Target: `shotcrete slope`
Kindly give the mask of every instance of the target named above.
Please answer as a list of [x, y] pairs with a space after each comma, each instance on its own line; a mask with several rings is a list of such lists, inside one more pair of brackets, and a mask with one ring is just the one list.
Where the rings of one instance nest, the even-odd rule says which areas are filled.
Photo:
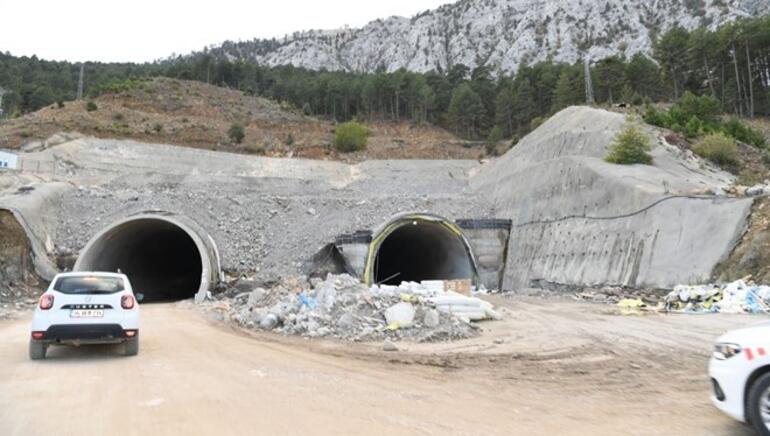
[[297, 274], [303, 271], [302, 265], [338, 235], [373, 228], [398, 212], [429, 211], [452, 218], [488, 216], [483, 203], [476, 200], [468, 185], [468, 171], [479, 164], [474, 161], [372, 161], [356, 165], [300, 159], [281, 159], [238, 155], [164, 145], [112, 140], [82, 139], [43, 151], [36, 159], [55, 159], [65, 167], [68, 178], [78, 184], [78, 189], [64, 195], [58, 213], [58, 226], [66, 231], [60, 232], [55, 244], [60, 255], [78, 253], [93, 235], [109, 225], [131, 215], [152, 211], [162, 211], [188, 217], [212, 236], [222, 254], [222, 267], [234, 276], [254, 274], [259, 280]]
[[483, 164], [473, 161], [370, 161], [352, 165], [335, 162], [257, 157], [130, 141], [94, 139], [78, 139], [35, 153], [23, 153], [23, 159], [57, 163], [54, 177], [70, 185], [43, 183], [36, 189], [12, 200], [24, 221], [30, 223], [32, 244], [51, 258], [73, 259], [97, 233], [130, 217], [155, 213], [170, 214], [190, 221], [217, 246], [222, 268], [233, 278], [245, 276], [264, 281], [308, 272], [308, 261], [341, 234], [378, 228], [398, 213], [427, 212], [449, 218], [508, 218], [513, 220], [503, 284], [504, 289], [546, 285], [616, 285], [662, 287], [708, 280], [716, 263], [728, 255], [745, 226], [752, 200], [721, 195], [734, 178], [675, 147], [665, 144], [657, 131], [647, 129], [655, 142], [653, 166], [625, 166], [606, 163], [603, 159], [613, 138], [627, 121], [621, 114], [577, 106], [560, 112], [499, 159]]
[[655, 130], [646, 129], [654, 144], [654, 164], [627, 166], [610, 164], [604, 161], [609, 145], [627, 121], [623, 115], [584, 107], [573, 107], [560, 112], [519, 143], [515, 148], [499, 159], [478, 169], [471, 184], [490, 201], [494, 216], [513, 219], [504, 284], [507, 289], [533, 285], [613, 285], [658, 287], [667, 288], [683, 282], [700, 282], [708, 280], [715, 265], [729, 253], [744, 228], [752, 200], [698, 195], [706, 191], [719, 192], [733, 181], [730, 175], [706, 164], [689, 153], [666, 144]]

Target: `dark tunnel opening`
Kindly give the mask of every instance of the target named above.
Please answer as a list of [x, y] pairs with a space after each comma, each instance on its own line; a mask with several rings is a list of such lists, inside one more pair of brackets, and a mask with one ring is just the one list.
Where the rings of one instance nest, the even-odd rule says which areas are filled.
[[191, 236], [183, 229], [173, 223], [159, 219], [146, 218], [129, 221], [110, 229], [92, 243], [78, 264], [78, 269], [82, 271], [96, 271], [115, 272], [119, 270], [128, 276], [135, 292], [144, 294], [144, 302], [175, 301], [194, 297], [201, 285], [203, 262], [199, 250]]
[[373, 277], [375, 283], [394, 285], [407, 281], [473, 279], [474, 275], [473, 261], [463, 238], [456, 234], [439, 222], [416, 220], [408, 222], [394, 230], [382, 241], [376, 254]]

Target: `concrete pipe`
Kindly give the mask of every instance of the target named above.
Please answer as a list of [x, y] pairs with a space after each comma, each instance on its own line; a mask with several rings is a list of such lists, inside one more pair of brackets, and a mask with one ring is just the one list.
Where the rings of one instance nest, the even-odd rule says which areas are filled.
[[365, 283], [398, 284], [405, 281], [471, 279], [474, 285], [478, 282], [476, 263], [469, 243], [458, 226], [448, 220], [438, 216], [427, 214], [403, 214], [392, 219], [375, 231], [368, 252], [364, 277]]
[[121, 271], [129, 277], [136, 292], [144, 294], [144, 302], [165, 301], [175, 301], [194, 297], [199, 302], [220, 279], [221, 273], [219, 254], [214, 240], [193, 222], [185, 217], [161, 212], [153, 212], [128, 217], [109, 226], [93, 237], [81, 252], [74, 267], [74, 271]]

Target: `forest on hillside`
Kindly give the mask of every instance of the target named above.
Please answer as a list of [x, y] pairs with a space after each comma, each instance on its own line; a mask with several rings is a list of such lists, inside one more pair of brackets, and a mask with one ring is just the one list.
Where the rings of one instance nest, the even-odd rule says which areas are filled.
[[[159, 62], [142, 64], [85, 63], [85, 95], [92, 97], [105, 92], [118, 91], [128, 79], [159, 76], [200, 81], [239, 90], [285, 103], [307, 114], [340, 121], [376, 119], [433, 123], [449, 129], [466, 138], [479, 139], [493, 132], [511, 138], [525, 133], [547, 116], [567, 106], [586, 102], [585, 70], [583, 62], [573, 64], [545, 62], [520, 67], [516, 74], [498, 76], [486, 66], [472, 68], [458, 63], [445, 72], [414, 73], [403, 70], [370, 74], [307, 70], [290, 66], [268, 67], [249, 62], [220, 61], [204, 52]], [[715, 30], [674, 28], [655, 39], [652, 58], [639, 53], [629, 57], [622, 53], [591, 63], [590, 73], [595, 101], [599, 104], [661, 102], [677, 102], [687, 93], [711, 96], [718, 100], [722, 111], [744, 117], [770, 114], [770, 16], [743, 20], [724, 25]], [[0, 85], [5, 91], [3, 106], [6, 116], [17, 116], [57, 102], [75, 99], [81, 64], [47, 61], [32, 57], [19, 57], [0, 53]]]

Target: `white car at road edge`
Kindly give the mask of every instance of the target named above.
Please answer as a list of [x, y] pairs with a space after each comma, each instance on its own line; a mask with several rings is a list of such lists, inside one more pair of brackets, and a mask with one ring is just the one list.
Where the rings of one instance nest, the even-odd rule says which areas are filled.
[[112, 344], [125, 344], [125, 355], [137, 355], [139, 345], [139, 310], [137, 298], [134, 294], [129, 279], [122, 274], [99, 272], [58, 273], [40, 299], [33, 317], [29, 347], [29, 357], [34, 360], [45, 358], [47, 350], [52, 345]]
[[711, 378], [712, 388], [711, 398], [715, 406], [734, 419], [752, 425], [759, 435], [770, 436], [770, 322], [764, 322], [753, 326], [731, 331], [718, 338], [709, 365], [709, 374]]

